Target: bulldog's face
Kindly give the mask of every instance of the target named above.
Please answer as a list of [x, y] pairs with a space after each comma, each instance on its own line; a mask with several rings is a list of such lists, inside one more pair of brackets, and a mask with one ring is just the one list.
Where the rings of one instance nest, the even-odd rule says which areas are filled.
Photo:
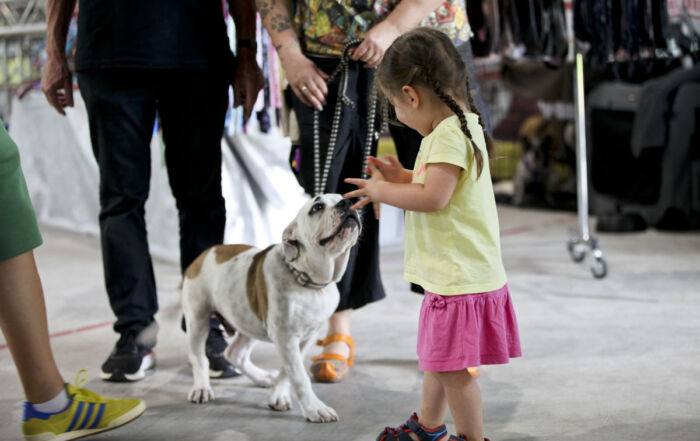
[[295, 219], [286, 229], [283, 236], [285, 255], [292, 262], [304, 254], [323, 256], [327, 258], [334, 258], [348, 251], [357, 241], [361, 232], [361, 221], [360, 214], [351, 208], [352, 203], [338, 194], [327, 194], [313, 198], [303, 206]]

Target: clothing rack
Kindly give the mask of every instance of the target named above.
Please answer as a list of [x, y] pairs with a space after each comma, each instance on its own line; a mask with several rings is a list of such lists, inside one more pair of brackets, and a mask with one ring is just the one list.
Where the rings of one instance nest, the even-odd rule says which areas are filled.
[[581, 263], [586, 258], [586, 254], [590, 251], [592, 258], [590, 269], [595, 278], [602, 279], [608, 275], [608, 265], [599, 246], [598, 240], [590, 234], [589, 211], [588, 155], [587, 150], [585, 93], [584, 80], [584, 63], [583, 54], [578, 50], [574, 33], [573, 18], [573, 0], [564, 0], [569, 38], [569, 60], [575, 63], [574, 74], [574, 94], [576, 138], [577, 192], [577, 206], [578, 230], [572, 232], [567, 244], [567, 248], [572, 260], [577, 263]]

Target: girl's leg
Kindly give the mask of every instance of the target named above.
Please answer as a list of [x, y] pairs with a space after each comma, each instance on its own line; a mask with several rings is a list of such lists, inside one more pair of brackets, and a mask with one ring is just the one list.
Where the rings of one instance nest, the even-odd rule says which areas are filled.
[[[351, 327], [351, 319], [352, 309], [348, 309], [334, 313], [329, 320], [329, 323], [327, 337], [336, 334], [350, 335]], [[350, 354], [350, 349], [346, 343], [342, 342], [334, 342], [325, 346], [323, 352], [326, 353], [339, 354], [347, 358]]]
[[[447, 403], [443, 386], [437, 376], [440, 373], [429, 372], [425, 372], [422, 386], [421, 403], [421, 408], [418, 414], [418, 422], [422, 427], [431, 437], [440, 436], [440, 438], [436, 438], [435, 441], [446, 441], [449, 437], [449, 433], [446, 433], [443, 425], [445, 413], [447, 409]], [[419, 441], [419, 437], [411, 431], [408, 435], [414, 441]], [[439, 435], [442, 431], [442, 436]]]
[[437, 376], [438, 374], [431, 372], [425, 372], [422, 386], [421, 407], [419, 415], [419, 420], [422, 425], [429, 428], [437, 427], [443, 424], [446, 410], [447, 410], [447, 402], [443, 386]]
[[466, 369], [461, 371], [435, 373], [436, 377], [443, 386], [446, 398], [457, 429], [457, 433], [466, 437], [467, 441], [483, 441], [483, 423], [482, 404], [480, 391], [477, 380], [470, 375]]
[[49, 341], [46, 313], [42, 287], [35, 264], [33, 252], [29, 252], [0, 262], [0, 327], [5, 336], [23, 385], [27, 401], [34, 403], [45, 402], [57, 396], [64, 389], [64, 382], [55, 363]]

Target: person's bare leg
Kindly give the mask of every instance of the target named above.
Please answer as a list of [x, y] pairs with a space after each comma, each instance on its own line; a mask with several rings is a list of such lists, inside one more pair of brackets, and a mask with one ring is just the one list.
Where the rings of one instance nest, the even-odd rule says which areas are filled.
[[[340, 334], [351, 335], [351, 320], [352, 310], [348, 309], [333, 314], [329, 320], [329, 323], [327, 336], [335, 334]], [[350, 352], [348, 345], [343, 342], [334, 342], [324, 347], [323, 353], [330, 353], [339, 354], [347, 358]]]
[[443, 424], [446, 410], [447, 410], [447, 402], [443, 386], [434, 373], [430, 372], [425, 372], [422, 386], [421, 405], [419, 416], [419, 420], [422, 425], [429, 428], [434, 428]]
[[443, 386], [448, 405], [457, 429], [457, 433], [466, 437], [467, 441], [483, 441], [483, 417], [481, 395], [477, 380], [469, 374], [466, 369], [461, 371], [436, 373], [436, 377]]
[[38, 403], [53, 399], [64, 387], [64, 382], [56, 365], [50, 345], [43, 291], [32, 251], [0, 262], [0, 325], [16, 365], [28, 402]]

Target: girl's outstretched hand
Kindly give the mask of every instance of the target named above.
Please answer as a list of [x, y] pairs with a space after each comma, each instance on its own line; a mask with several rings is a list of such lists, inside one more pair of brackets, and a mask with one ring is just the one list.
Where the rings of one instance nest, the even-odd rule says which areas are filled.
[[345, 194], [344, 197], [348, 199], [359, 198], [359, 201], [354, 204], [352, 208], [357, 210], [361, 209], [372, 202], [376, 220], [380, 218], [380, 204], [376, 199], [376, 194], [377, 184], [382, 181], [386, 180], [381, 171], [380, 171], [370, 162], [367, 172], [371, 175], [371, 179], [349, 178], [345, 179], [345, 182], [358, 187], [358, 189]]
[[396, 157], [392, 155], [388, 155], [381, 159], [371, 156], [368, 157], [368, 164], [369, 164], [367, 172], [371, 175], [374, 169], [380, 172], [386, 181], [396, 183], [406, 183], [411, 181], [411, 171], [405, 170]]

